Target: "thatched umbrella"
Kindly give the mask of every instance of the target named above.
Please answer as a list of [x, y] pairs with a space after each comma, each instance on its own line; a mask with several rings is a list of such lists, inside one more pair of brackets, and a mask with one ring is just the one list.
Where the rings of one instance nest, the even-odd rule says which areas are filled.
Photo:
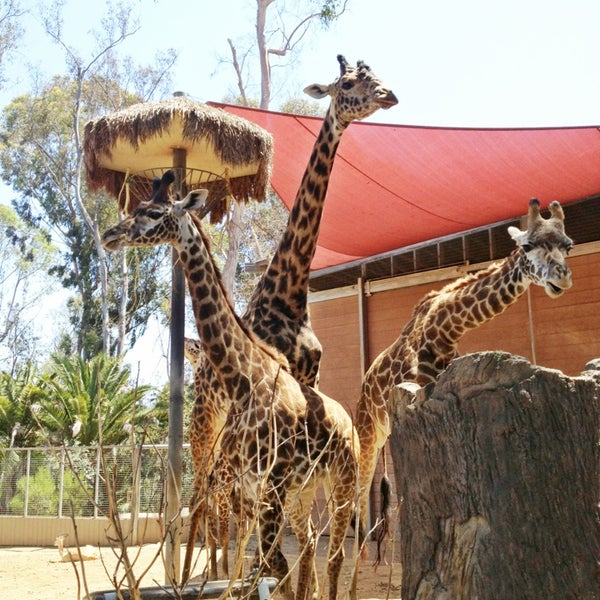
[[[139, 104], [89, 122], [85, 125], [84, 144], [86, 176], [89, 190], [95, 191], [103, 188], [118, 199], [120, 209], [127, 214], [142, 200], [149, 198], [153, 178], [172, 168], [176, 175], [175, 190], [183, 193], [195, 187], [204, 187], [210, 190], [207, 202], [211, 209], [211, 219], [218, 222], [222, 217], [232, 196], [239, 201], [263, 200], [266, 195], [271, 169], [272, 139], [270, 134], [253, 123], [215, 107], [192, 101], [181, 95], [163, 102]], [[169, 415], [169, 473], [167, 484], [165, 525], [178, 524], [170, 533], [167, 540], [166, 580], [178, 582], [180, 571], [180, 521], [177, 517], [181, 495], [182, 448], [183, 438], [183, 360], [185, 280], [174, 251], [171, 308], [170, 398]]]
[[[270, 177], [272, 154], [272, 136], [255, 124], [215, 107], [192, 101], [184, 96], [177, 96], [168, 101], [138, 104], [86, 123], [84, 137], [85, 168], [89, 190], [94, 191], [103, 188], [118, 199], [120, 208], [126, 212], [140, 199], [149, 197], [150, 184], [157, 170], [182, 166], [173, 164], [173, 152], [185, 152], [187, 165], [193, 167], [186, 174], [185, 184], [190, 188], [202, 186], [222, 190], [214, 181], [227, 182], [227, 191], [239, 201], [256, 200], [260, 201], [265, 198]], [[226, 208], [226, 198], [213, 207], [211, 215], [214, 220], [220, 220]], [[124, 192], [129, 188], [129, 199]]]

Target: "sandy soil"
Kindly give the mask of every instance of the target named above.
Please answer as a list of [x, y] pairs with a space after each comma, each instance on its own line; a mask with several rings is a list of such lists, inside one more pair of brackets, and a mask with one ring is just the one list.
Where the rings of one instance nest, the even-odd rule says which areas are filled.
[[[57, 548], [21, 547], [0, 547], [0, 597], [9, 600], [80, 600], [86, 597], [80, 570], [79, 581], [72, 564], [61, 561]], [[381, 566], [374, 572], [371, 558], [359, 565], [358, 594], [360, 599], [400, 599], [401, 572], [399, 564], [394, 563], [389, 566]], [[140, 574], [149, 567], [142, 581], [142, 587], [164, 584], [164, 565], [160, 557], [152, 563], [158, 553], [158, 544], [152, 544], [131, 549], [131, 558], [137, 557], [134, 572]], [[110, 581], [117, 561], [109, 548], [101, 548], [101, 558], [85, 562], [85, 577], [89, 592], [111, 589]], [[352, 539], [347, 544], [344, 568], [339, 597], [345, 598], [353, 562]], [[323, 571], [326, 567], [326, 538], [319, 543], [317, 564], [320, 572], [320, 581], [324, 581]], [[283, 549], [291, 565], [296, 555], [295, 540], [294, 536], [286, 536]], [[369, 557], [375, 557], [375, 549], [372, 545], [369, 550]], [[230, 562], [234, 558], [230, 550]]]

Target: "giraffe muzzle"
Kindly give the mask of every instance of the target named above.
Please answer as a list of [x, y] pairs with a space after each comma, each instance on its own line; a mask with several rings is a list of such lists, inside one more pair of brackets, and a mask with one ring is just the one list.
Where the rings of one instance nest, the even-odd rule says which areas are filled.
[[117, 250], [120, 246], [120, 242], [124, 237], [122, 233], [117, 229], [113, 229], [105, 232], [101, 239], [101, 243], [104, 248], [109, 251]]
[[560, 282], [547, 281], [544, 287], [547, 295], [551, 298], [556, 298], [560, 296], [567, 290], [572, 286], [572, 279], [569, 273], [569, 276], [565, 276]]
[[398, 100], [394, 93], [390, 90], [382, 89], [380, 93], [377, 98], [377, 101], [381, 108], [386, 110], [395, 105], [398, 104]]

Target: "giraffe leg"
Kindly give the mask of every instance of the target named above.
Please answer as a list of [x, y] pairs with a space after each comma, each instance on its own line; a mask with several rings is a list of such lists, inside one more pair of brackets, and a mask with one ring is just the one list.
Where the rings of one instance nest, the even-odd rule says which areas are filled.
[[208, 523], [206, 541], [208, 551], [209, 573], [208, 580], [214, 580], [218, 579], [217, 550], [217, 540], [219, 537], [220, 515], [217, 514], [217, 504], [215, 496], [218, 496], [218, 491], [209, 498], [208, 509]]
[[296, 600], [319, 600], [319, 588], [315, 560], [315, 540], [311, 518], [311, 512], [314, 496], [314, 489], [305, 489], [300, 495], [291, 497], [291, 502], [286, 506], [290, 523], [297, 538], [300, 555], [299, 564], [298, 581], [296, 595]]
[[194, 491], [190, 505], [190, 517], [188, 541], [187, 543], [182, 574], [182, 581], [185, 582], [189, 580], [190, 576], [192, 560], [196, 537], [198, 533], [199, 525], [203, 511], [200, 505], [201, 490], [197, 488]]
[[367, 556], [367, 548], [365, 543], [367, 536], [367, 522], [369, 494], [377, 463], [379, 452], [379, 448], [374, 444], [363, 444], [361, 440], [361, 446], [359, 476], [359, 519], [357, 533], [361, 550], [361, 559], [366, 560]]
[[292, 584], [289, 575], [288, 563], [281, 549], [282, 541], [281, 537], [284, 518], [283, 507], [279, 500], [261, 508], [259, 517], [260, 539], [260, 569], [282, 582], [280, 590], [285, 600], [295, 600]]
[[[240, 577], [243, 566], [245, 552], [249, 536], [251, 532], [248, 523], [249, 515], [254, 514], [252, 510], [253, 504], [247, 501], [245, 502], [238, 489], [232, 483], [229, 497], [231, 514], [235, 533], [234, 543], [235, 551], [233, 564], [234, 570], [231, 574], [231, 578], [236, 579]], [[258, 547], [251, 566], [252, 570], [260, 566]]]
[[[330, 539], [328, 553], [328, 565], [327, 569], [329, 586], [329, 600], [337, 600], [339, 579], [345, 555], [344, 542], [348, 528], [355, 513], [356, 483], [356, 469], [343, 476], [347, 483], [338, 480], [331, 494], [332, 506], [331, 510]], [[351, 598], [356, 598], [356, 569], [354, 578], [351, 584], [350, 593]]]
[[221, 489], [218, 494], [218, 507], [219, 539], [222, 553], [221, 564], [225, 578], [229, 578], [228, 548], [230, 539], [229, 530], [229, 526], [231, 511], [231, 503], [226, 489]]
[[233, 477], [224, 459], [220, 458], [215, 466], [216, 477], [211, 477], [212, 485], [208, 497], [209, 523], [207, 539], [207, 544], [209, 551], [209, 579], [218, 579], [217, 550], [219, 544], [221, 548], [221, 564], [224, 576], [229, 579], [228, 547], [230, 538], [229, 533], [229, 523], [232, 511]]

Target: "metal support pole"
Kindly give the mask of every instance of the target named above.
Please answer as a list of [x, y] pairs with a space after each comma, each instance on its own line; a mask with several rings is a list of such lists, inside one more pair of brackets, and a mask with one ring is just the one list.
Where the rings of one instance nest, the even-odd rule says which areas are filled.
[[[172, 279], [170, 341], [170, 388], [168, 446], [168, 470], [165, 515], [166, 540], [165, 583], [174, 585], [180, 582], [180, 551], [182, 526], [181, 511], [183, 422], [184, 372], [185, 297], [185, 278], [177, 251], [172, 249]], [[173, 149], [173, 167], [175, 175], [174, 190], [181, 194], [185, 193], [186, 149]]]
[[131, 523], [131, 545], [138, 545], [139, 539], [138, 532], [140, 504], [140, 492], [141, 462], [142, 446], [135, 443], [135, 433], [132, 433], [131, 439], [132, 457], [132, 487], [130, 503]]
[[365, 280], [363, 276], [359, 276], [357, 280], [358, 315], [359, 333], [359, 355], [361, 372], [361, 376], [364, 376], [369, 367], [370, 363], [368, 344], [368, 322], [367, 303], [365, 295]]
[[58, 512], [58, 517], [61, 518], [63, 517], [63, 510], [64, 488], [64, 480], [65, 462], [66, 458], [65, 453], [65, 447], [61, 448], [60, 461], [59, 484]]
[[[370, 361], [368, 342], [369, 329], [368, 318], [367, 301], [365, 289], [365, 266], [361, 266], [361, 276], [357, 278], [358, 305], [359, 345], [361, 377], [365, 374], [369, 367]], [[373, 513], [373, 485], [369, 493], [369, 501], [367, 504], [367, 515], [361, 515], [362, 519], [364, 516], [367, 532], [371, 527], [371, 516]], [[385, 446], [382, 451], [385, 452]]]

